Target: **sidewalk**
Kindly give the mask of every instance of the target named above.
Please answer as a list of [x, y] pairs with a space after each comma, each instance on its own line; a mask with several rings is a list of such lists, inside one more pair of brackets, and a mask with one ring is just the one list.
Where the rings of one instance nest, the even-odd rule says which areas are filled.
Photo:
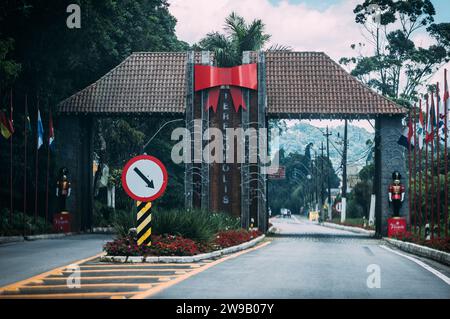
[[52, 269], [58, 267], [66, 265], [78, 260], [92, 256], [101, 252], [103, 244], [113, 237], [110, 235], [96, 235], [89, 234], [85, 235], [77, 235], [65, 237], [61, 239], [53, 239], [5, 244], [0, 246], [0, 287], [41, 273]]

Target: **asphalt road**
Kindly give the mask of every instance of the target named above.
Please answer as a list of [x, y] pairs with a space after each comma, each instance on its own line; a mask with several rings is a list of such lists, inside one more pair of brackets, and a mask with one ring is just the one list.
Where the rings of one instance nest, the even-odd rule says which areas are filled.
[[[272, 221], [281, 234], [290, 236], [274, 238], [271, 244], [238, 257], [223, 262], [164, 290], [150, 298], [304, 298], [450, 298], [450, 285], [434, 274], [408, 259], [381, 247], [382, 242], [344, 231], [327, 228], [297, 218], [292, 219], [279, 219]], [[378, 282], [373, 276], [372, 269], [379, 269], [379, 288], [369, 288], [367, 282], [369, 275], [371, 286], [377, 286]], [[440, 265], [440, 270], [448, 275], [448, 267]]]
[[102, 251], [102, 247], [105, 242], [111, 239], [111, 235], [76, 235], [58, 239], [40, 240], [6, 244], [0, 245], [0, 287], [39, 274], [57, 267], [65, 266], [75, 261], [96, 255]]

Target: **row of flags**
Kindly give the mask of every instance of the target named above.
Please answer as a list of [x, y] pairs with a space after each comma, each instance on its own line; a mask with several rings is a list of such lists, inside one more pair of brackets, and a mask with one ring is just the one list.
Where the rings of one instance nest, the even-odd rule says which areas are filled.
[[[436, 136], [436, 133], [443, 141], [446, 132], [444, 132], [450, 128], [450, 120], [449, 116], [450, 108], [450, 104], [449, 91], [447, 79], [447, 70], [445, 70], [444, 91], [443, 100], [441, 98], [438, 84], [436, 93], [429, 95], [430, 99], [426, 101], [425, 110], [426, 114], [428, 115], [425, 124], [421, 102], [419, 105], [419, 117], [415, 126], [416, 136], [414, 139], [414, 130], [413, 123], [410, 116], [408, 124], [404, 129], [403, 132], [398, 141], [399, 144], [407, 148], [414, 148], [417, 142], [419, 149], [423, 149], [424, 142], [427, 143], [431, 142]], [[435, 96], [436, 98], [436, 105], [435, 102]]]
[[[14, 133], [14, 127], [12, 119], [10, 119], [4, 111], [0, 110], [0, 130], [2, 135], [5, 139], [9, 139]], [[37, 123], [37, 135], [38, 141], [37, 148], [39, 149], [44, 143], [44, 130], [40, 110], [38, 110]], [[52, 115], [50, 111], [49, 116], [49, 122], [48, 145], [52, 150], [55, 137], [53, 123]], [[29, 132], [31, 132], [31, 122], [27, 111], [25, 117], [25, 129]]]

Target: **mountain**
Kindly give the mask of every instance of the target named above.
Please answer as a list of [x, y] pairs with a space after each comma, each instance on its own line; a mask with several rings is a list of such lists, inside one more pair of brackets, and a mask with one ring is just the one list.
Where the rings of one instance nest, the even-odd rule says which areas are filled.
[[[326, 139], [322, 132], [325, 133], [326, 128], [319, 128], [304, 122], [300, 122], [288, 127], [282, 133], [280, 137], [280, 148], [284, 149], [286, 153], [297, 152], [304, 154], [306, 145], [311, 142], [314, 144], [313, 148], [319, 155], [322, 141], [325, 149], [324, 153], [326, 156]], [[369, 132], [365, 129], [357, 126], [351, 125], [349, 122], [348, 127], [348, 168], [353, 167], [359, 170], [365, 165], [367, 156], [371, 147], [365, 144], [367, 140], [373, 140], [374, 134]], [[330, 139], [330, 158], [335, 169], [340, 168], [342, 157], [343, 146], [344, 124], [328, 129], [331, 134]], [[314, 156], [314, 150], [311, 154]]]

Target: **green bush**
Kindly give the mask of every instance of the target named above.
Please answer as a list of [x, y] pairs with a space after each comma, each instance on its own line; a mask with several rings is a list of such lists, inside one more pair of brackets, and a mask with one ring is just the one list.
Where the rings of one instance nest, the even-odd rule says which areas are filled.
[[116, 210], [114, 214], [114, 220], [113, 225], [114, 231], [119, 237], [123, 237], [128, 235], [129, 229], [135, 227], [136, 223], [136, 213], [133, 211], [131, 212], [123, 210]]
[[364, 215], [364, 209], [354, 200], [349, 200], [347, 208], [347, 217], [350, 218], [362, 218]]
[[11, 220], [10, 218], [9, 210], [5, 208], [1, 210], [0, 223], [0, 236], [11, 236], [24, 235], [29, 235], [49, 233], [53, 232], [53, 228], [51, 224], [45, 221], [45, 219], [41, 217], [37, 217], [36, 222], [33, 216], [24, 215], [23, 212], [18, 211], [14, 211]]
[[115, 213], [113, 208], [107, 206], [99, 201], [95, 200], [94, 202], [93, 213], [93, 226], [96, 227], [108, 227], [114, 224], [114, 215]]
[[193, 210], [187, 211], [183, 209], [177, 209], [179, 210], [159, 211], [155, 211], [153, 215], [153, 233], [160, 235], [174, 235], [181, 236], [200, 242], [206, 242], [211, 240], [215, 234], [222, 230], [235, 229], [240, 228], [240, 220], [229, 216], [223, 213], [215, 213], [199, 210]]

